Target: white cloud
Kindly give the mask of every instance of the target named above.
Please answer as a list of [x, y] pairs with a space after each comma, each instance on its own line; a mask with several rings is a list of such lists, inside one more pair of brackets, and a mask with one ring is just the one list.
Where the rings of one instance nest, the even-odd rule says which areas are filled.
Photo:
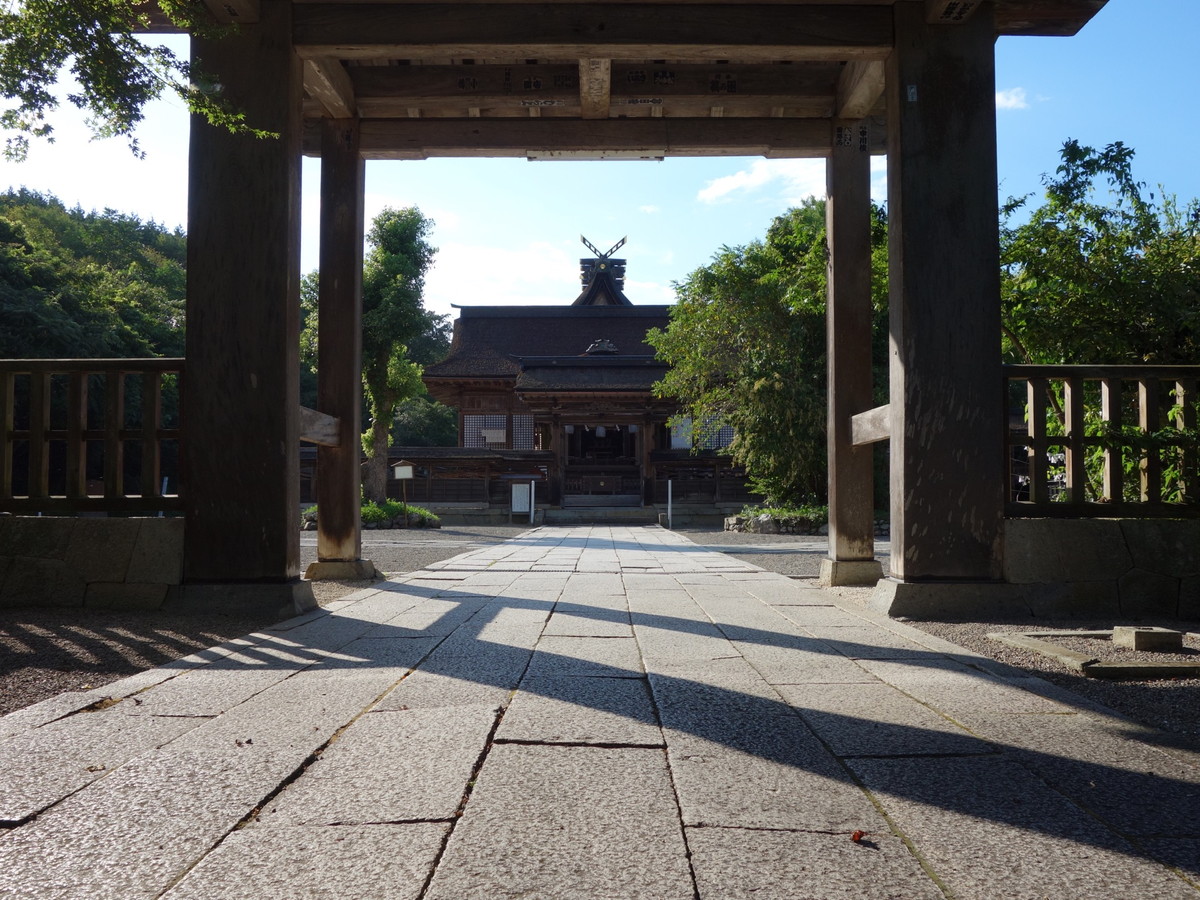
[[640, 211], [646, 214], [655, 214], [661, 211], [659, 206], [653, 205], [643, 205], [639, 207]]
[[731, 198], [733, 194], [757, 192], [769, 187], [778, 192], [787, 203], [796, 204], [811, 196], [823, 196], [825, 192], [825, 165], [823, 160], [803, 159], [769, 160], [756, 158], [749, 168], [710, 181], [697, 193], [697, 199], [708, 204]]
[[651, 304], [673, 304], [676, 299], [675, 292], [671, 286], [651, 281], [638, 281], [627, 279], [625, 283], [624, 291], [627, 297], [636, 305]]
[[579, 294], [578, 261], [548, 242], [533, 242], [523, 246], [511, 247], [486, 246], [448, 241], [440, 244], [431, 269], [426, 276], [424, 297], [426, 307], [433, 311], [454, 316], [451, 304], [470, 305], [533, 305], [570, 304]]
[[1020, 87], [996, 91], [996, 103], [997, 109], [1006, 110], [1021, 110], [1029, 108], [1026, 90]]

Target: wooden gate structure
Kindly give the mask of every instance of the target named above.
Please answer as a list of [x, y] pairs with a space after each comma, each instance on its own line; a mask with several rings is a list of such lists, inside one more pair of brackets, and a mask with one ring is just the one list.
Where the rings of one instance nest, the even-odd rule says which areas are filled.
[[[998, 35], [1073, 35], [1102, 8], [1106, 0], [617, 0], [613, 2], [339, 2], [335, 0], [207, 0], [216, 17], [239, 24], [232, 37], [192, 39], [193, 56], [255, 126], [279, 133], [276, 141], [237, 136], [193, 119], [189, 163], [187, 394], [182, 439], [187, 585], [254, 585], [264, 590], [299, 590], [297, 443], [305, 429], [321, 429], [319, 557], [330, 564], [359, 562], [359, 350], [364, 160], [440, 157], [617, 158], [723, 155], [827, 158], [830, 265], [830, 548], [826, 579], [838, 583], [874, 580], [870, 442], [891, 440], [892, 582], [898, 586], [1000, 581], [1002, 572], [1006, 425], [1001, 390], [994, 43]], [[303, 426], [297, 405], [300, 167], [303, 153], [321, 157], [320, 411]], [[869, 157], [886, 153], [888, 162], [891, 338], [890, 403], [872, 410], [869, 350]]]

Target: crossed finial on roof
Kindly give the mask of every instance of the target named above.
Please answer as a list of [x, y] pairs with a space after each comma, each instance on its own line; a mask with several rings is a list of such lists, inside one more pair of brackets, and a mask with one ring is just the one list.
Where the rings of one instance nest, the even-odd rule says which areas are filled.
[[623, 237], [606, 252], [602, 253], [585, 237], [581, 234], [580, 238], [582, 243], [595, 254], [597, 259], [608, 259], [627, 242], [627, 236]]

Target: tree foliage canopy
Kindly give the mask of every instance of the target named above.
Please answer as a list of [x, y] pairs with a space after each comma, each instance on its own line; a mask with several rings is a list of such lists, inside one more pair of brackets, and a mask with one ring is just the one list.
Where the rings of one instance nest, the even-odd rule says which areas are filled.
[[186, 240], [182, 232], [108, 209], [101, 213], [67, 209], [58, 199], [21, 189], [0, 194], [0, 358], [138, 357], [183, 355], [186, 282]]
[[148, 7], [155, 6], [177, 26], [192, 33], [216, 35], [227, 29], [215, 26], [202, 0], [157, 0], [156, 4], [127, 0], [18, 0], [14, 12], [8, 3], [0, 14], [0, 95], [16, 104], [0, 112], [0, 127], [14, 133], [6, 140], [5, 157], [20, 160], [27, 155], [30, 137], [53, 141], [53, 127], [49, 119], [60, 103], [55, 88], [68, 66], [79, 88], [66, 96], [69, 103], [89, 113], [91, 127], [96, 137], [125, 137], [135, 153], [140, 153], [134, 133], [147, 103], [168, 91], [185, 100], [190, 110], [223, 127], [263, 136], [267, 133], [251, 128], [242, 115], [215, 92], [195, 87], [208, 82], [189, 62], [176, 56], [167, 46], [147, 44], [134, 36], [148, 26]]
[[[673, 367], [656, 387], [657, 394], [676, 398], [696, 431], [732, 426], [736, 435], [729, 451], [746, 469], [755, 490], [777, 504], [821, 500], [826, 494], [826, 374], [825, 323], [827, 250], [825, 240], [825, 201], [812, 199], [773, 221], [764, 240], [739, 247], [722, 247], [708, 265], [696, 270], [676, 286], [677, 298], [667, 330], [652, 330], [648, 338], [660, 357]], [[873, 283], [878, 309], [883, 309], [886, 290], [886, 224], [883, 211], [873, 209]]]
[[1029, 197], [1008, 201], [1002, 227], [1002, 316], [1006, 359], [1025, 363], [1156, 364], [1195, 363], [1200, 356], [1200, 205], [1194, 200], [1182, 207], [1168, 195], [1159, 207], [1132, 174], [1133, 150], [1118, 142], [1098, 151], [1072, 140], [1065, 143], [1055, 176], [1045, 178], [1045, 201], [1021, 224], [1010, 224], [1024, 209]]

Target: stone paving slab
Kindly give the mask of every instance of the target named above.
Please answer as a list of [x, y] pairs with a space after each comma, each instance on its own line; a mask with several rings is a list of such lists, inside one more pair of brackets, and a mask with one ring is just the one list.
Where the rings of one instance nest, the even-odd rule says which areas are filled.
[[565, 676], [588, 677], [640, 677], [644, 674], [638, 644], [631, 635], [624, 637], [579, 637], [548, 634], [542, 637], [536, 646], [537, 651], [529, 667], [529, 677]]
[[319, 827], [250, 827], [232, 833], [177, 885], [164, 895], [164, 900], [244, 900], [248, 896], [294, 900], [417, 900], [450, 826], [436, 823], [323, 828]]
[[901, 840], [886, 831], [867, 833], [858, 844], [850, 840], [850, 833], [824, 833], [713, 828], [688, 828], [687, 835], [701, 900], [929, 900], [944, 900], [944, 896]]
[[0, 822], [16, 823], [35, 815], [136, 757], [155, 749], [202, 723], [204, 719], [132, 717], [118, 706], [104, 710], [73, 716], [27, 732], [0, 746]]
[[664, 753], [658, 749], [545, 746], [496, 745], [483, 766], [465, 812], [456, 825], [427, 894], [428, 900], [461, 900], [465, 898], [604, 898], [608, 900], [692, 900], [695, 892]]
[[867, 760], [850, 761], [853, 768], [899, 829], [911, 839], [936, 874], [960, 900], [993, 900], [998, 896], [1017, 898], [1092, 898], [1097, 896], [1139, 898], [1196, 898], [1196, 889], [1116, 835], [1010, 758], [994, 757]]
[[258, 820], [268, 826], [356, 825], [453, 819], [477, 761], [483, 752], [497, 716], [495, 708], [483, 706], [368, 713], [360, 717], [335, 739], [305, 771], [303, 777], [290, 785], [264, 809]]
[[825, 684], [781, 685], [778, 690], [837, 756], [841, 757], [860, 756], [963, 755], [995, 752], [994, 747], [963, 729], [931, 709], [883, 683]]
[[1039, 679], [792, 580], [743, 565], [658, 527], [547, 527], [372, 588], [254, 635], [92, 691], [68, 695], [0, 719], [0, 797], [10, 804], [0, 825], [0, 896], [24, 898], [420, 897], [432, 898], [840, 898], [1200, 898], [1199, 755], [1170, 748], [1163, 737]]
[[663, 737], [646, 682], [641, 679], [623, 678], [571, 677], [542, 678], [527, 677], [510, 703], [496, 734], [496, 740], [524, 742], [653, 746], [665, 746]]

